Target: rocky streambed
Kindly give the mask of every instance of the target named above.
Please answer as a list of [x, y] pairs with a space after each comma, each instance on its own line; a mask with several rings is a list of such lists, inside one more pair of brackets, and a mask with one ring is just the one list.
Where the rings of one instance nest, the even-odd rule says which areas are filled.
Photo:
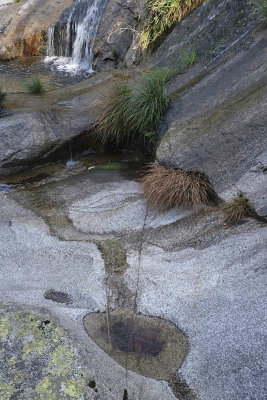
[[[4, 400], [74, 399], [117, 400], [223, 400], [264, 399], [266, 391], [264, 316], [265, 312], [266, 224], [248, 217], [236, 225], [226, 226], [220, 207], [188, 208], [177, 207], [165, 213], [147, 207], [139, 178], [143, 163], [136, 152], [96, 153], [87, 133], [101, 113], [99, 101], [114, 83], [126, 75], [132, 77], [134, 69], [102, 72], [82, 81], [36, 96], [30, 94], [9, 92], [5, 100], [7, 115], [0, 119], [0, 303], [0, 398]], [[266, 215], [266, 95], [266, 30], [259, 19], [242, 12], [243, 2], [235, 9], [226, 1], [209, 0], [174, 29], [158, 49], [142, 66], [164, 65], [164, 57], [175, 65], [178, 52], [187, 31], [198, 50], [199, 58], [194, 65], [175, 76], [168, 86], [169, 107], [159, 130], [159, 141], [155, 150], [155, 160], [171, 167], [202, 171], [208, 176], [222, 202], [243, 191], [261, 216]], [[8, 29], [28, 14], [31, 22], [51, 2], [43, 1], [40, 7], [33, 1], [30, 13], [25, 4]], [[44, 26], [51, 23], [71, 2], [61, 1], [52, 5], [56, 16], [45, 14]], [[121, 6], [114, 21], [121, 16], [132, 22], [132, 11]], [[111, 53], [105, 59], [106, 43], [99, 53], [99, 63], [112, 64]], [[103, 22], [109, 10], [117, 11], [119, 6], [110, 1], [104, 14]], [[110, 35], [102, 22], [99, 29], [105, 37]], [[130, 46], [131, 38], [125, 31], [122, 35]], [[9, 11], [21, 6], [12, 2]], [[230, 7], [227, 24], [222, 24]], [[96, 45], [101, 47], [101, 40], [97, 36]], [[215, 37], [210, 47], [210, 37]]]
[[242, 225], [225, 229], [222, 224], [222, 215], [217, 209], [208, 209], [201, 213], [188, 210], [174, 210], [164, 214], [147, 210], [139, 183], [117, 164], [103, 164], [101, 169], [66, 170], [51, 166], [34, 181], [26, 184], [28, 175], [10, 179], [10, 191], [1, 193], [1, 301], [7, 305], [1, 308], [1, 346], [2, 361], [0, 394], [6, 399], [46, 398], [47, 394], [56, 399], [81, 398], [122, 399], [126, 390], [130, 399], [222, 398], [240, 399], [248, 396], [260, 399], [264, 396], [263, 372], [264, 342], [263, 319], [265, 247], [266, 226], [251, 220]]

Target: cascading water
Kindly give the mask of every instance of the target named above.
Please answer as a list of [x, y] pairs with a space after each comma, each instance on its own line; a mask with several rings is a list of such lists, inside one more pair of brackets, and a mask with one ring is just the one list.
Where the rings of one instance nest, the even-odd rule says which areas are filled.
[[49, 28], [48, 37], [48, 55], [45, 60], [47, 62], [53, 62], [59, 70], [73, 73], [82, 72], [92, 73], [93, 54], [92, 50], [99, 25], [106, 2], [106, 0], [76, 0], [71, 7], [65, 10], [58, 21]]

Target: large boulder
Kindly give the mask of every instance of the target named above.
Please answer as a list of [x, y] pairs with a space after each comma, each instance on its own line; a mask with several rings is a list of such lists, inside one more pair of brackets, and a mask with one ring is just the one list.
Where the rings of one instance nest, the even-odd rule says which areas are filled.
[[44, 32], [46, 32], [49, 26], [53, 24], [60, 16], [64, 9], [71, 5], [74, 0], [59, 0], [55, 1], [47, 0], [22, 0], [18, 3], [14, 1], [1, 0], [0, 5], [0, 60], [10, 59], [17, 57], [26, 57], [40, 54], [40, 49], [44, 43]]
[[193, 85], [191, 89], [183, 91], [175, 95], [175, 86], [179, 89], [180, 77], [172, 84], [173, 96], [174, 98], [164, 121], [163, 129], [165, 133], [160, 142], [157, 151], [157, 158], [160, 163], [185, 169], [194, 169], [203, 171], [210, 179], [218, 193], [228, 191], [228, 195], [239, 190], [243, 190], [252, 196], [259, 208], [266, 213], [266, 195], [263, 184], [266, 179], [266, 157], [263, 153], [266, 145], [266, 88], [267, 82], [265, 62], [266, 39], [263, 32], [256, 37], [254, 42], [251, 46], [220, 66], [216, 70]]

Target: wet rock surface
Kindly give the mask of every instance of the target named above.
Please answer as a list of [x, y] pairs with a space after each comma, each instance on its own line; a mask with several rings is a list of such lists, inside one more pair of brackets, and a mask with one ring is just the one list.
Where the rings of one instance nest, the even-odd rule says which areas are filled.
[[[120, 170], [100, 170], [93, 172], [89, 170], [79, 175], [71, 176], [49, 183], [39, 182], [9, 193], [1, 193], [1, 301], [24, 308], [47, 309], [52, 318], [46, 316], [43, 321], [56, 317], [73, 340], [88, 373], [96, 383], [97, 393], [93, 390], [93, 395], [111, 399], [122, 398], [126, 389], [129, 398], [170, 399], [216, 398], [221, 400], [252, 396], [260, 400], [264, 395], [264, 373], [261, 368], [264, 357], [263, 328], [264, 278], [266, 227], [258, 222], [247, 220], [243, 224], [226, 229], [222, 225], [222, 215], [215, 209], [189, 215], [181, 209], [159, 215], [152, 211], [145, 212], [141, 191], [136, 182], [128, 181]], [[142, 331], [142, 327], [118, 325], [118, 321], [112, 318], [114, 309], [118, 313], [125, 308], [128, 315], [156, 316], [170, 322], [175, 331], [179, 327], [188, 339], [189, 351], [177, 374], [173, 363], [167, 376], [165, 367], [158, 373], [159, 363], [155, 363], [153, 378], [161, 377], [168, 380], [163, 381], [147, 378], [134, 371], [142, 366], [142, 362], [125, 367], [125, 348], [119, 344], [120, 361], [113, 355], [114, 360], [108, 356], [107, 329], [104, 324], [104, 338], [95, 337], [95, 324], [94, 319], [106, 322], [105, 312], [110, 311], [110, 325], [118, 331], [126, 333], [127, 338], [132, 331], [134, 338], [128, 355], [145, 349], [135, 339], [141, 332], [146, 338], [148, 333]], [[103, 220], [118, 215], [118, 204], [103, 204], [86, 214], [88, 205], [97, 192], [101, 198], [113, 193], [112, 188], [115, 183], [118, 191], [125, 195], [119, 206], [127, 210], [128, 228], [121, 225], [118, 217], [111, 230], [99, 230]], [[73, 300], [71, 304], [61, 303], [45, 299], [44, 293], [51, 289], [68, 294]], [[160, 357], [165, 338], [159, 337], [156, 341], [156, 347], [147, 348], [144, 360]], [[129, 195], [129, 187], [135, 188], [135, 200], [143, 204], [144, 212], [137, 211], [135, 207], [125, 207], [134, 201]], [[77, 224], [76, 217], [71, 211], [75, 204], [79, 204], [80, 214], [84, 215], [82, 231]], [[83, 319], [86, 314], [88, 323], [89, 337], [83, 327]], [[34, 202], [28, 202], [30, 192], [38, 189], [38, 196], [33, 195]], [[155, 326], [149, 334], [155, 336]], [[90, 223], [93, 214], [95, 223]], [[117, 338], [112, 345], [118, 344]], [[57, 389], [52, 393], [58, 395]]]
[[132, 44], [135, 33], [139, 23], [137, 21], [144, 12], [145, 0], [124, 0], [119, 2], [115, 0], [109, 0], [106, 6], [94, 45], [94, 64], [96, 69], [105, 68], [116, 68], [125, 66], [125, 57]]
[[158, 379], [170, 379], [183, 362], [188, 350], [187, 338], [176, 326], [167, 321], [160, 319], [135, 314], [129, 310], [125, 309], [120, 310], [109, 314], [88, 314], [84, 319], [84, 325], [87, 332], [92, 339], [108, 354], [125, 368], [132, 370], [142, 375]]
[[180, 66], [180, 54], [181, 50], [185, 50], [196, 49], [197, 59], [203, 59], [209, 63], [218, 58], [230, 47], [240, 44], [244, 38], [246, 43], [250, 43], [249, 33], [262, 23], [262, 19], [255, 10], [255, 5], [247, 0], [209, 0], [206, 1], [181, 22], [177, 24], [169, 35], [165, 39], [162, 44], [151, 56], [148, 60], [149, 64], [160, 66], [168, 65], [176, 68]]
[[8, 175], [24, 169], [32, 163], [49, 160], [53, 155], [58, 150], [72, 139], [74, 140], [93, 124], [99, 115], [100, 111], [97, 105], [99, 98], [112, 83], [112, 75], [105, 74], [96, 76], [70, 87], [54, 91], [48, 92], [40, 96], [36, 96], [25, 93], [21, 94], [13, 94], [8, 95], [4, 105], [9, 109], [12, 109], [12, 114], [0, 119], [0, 132], [2, 139], [2, 143], [0, 151], [0, 175]]
[[50, 289], [46, 291], [44, 295], [45, 299], [54, 301], [60, 303], [71, 304], [73, 301], [71, 297], [66, 293], [54, 290], [55, 289]]

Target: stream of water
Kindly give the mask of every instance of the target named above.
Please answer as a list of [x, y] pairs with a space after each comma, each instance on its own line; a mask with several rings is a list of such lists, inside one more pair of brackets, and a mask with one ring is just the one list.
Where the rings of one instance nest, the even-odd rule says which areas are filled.
[[107, 0], [76, 0], [72, 6], [65, 10], [58, 21], [49, 28], [48, 37], [48, 55], [45, 60], [46, 63], [55, 65], [58, 70], [68, 72], [74, 74], [81, 72], [89, 74], [93, 72], [92, 66], [93, 60], [93, 54], [92, 50], [100, 21]]

